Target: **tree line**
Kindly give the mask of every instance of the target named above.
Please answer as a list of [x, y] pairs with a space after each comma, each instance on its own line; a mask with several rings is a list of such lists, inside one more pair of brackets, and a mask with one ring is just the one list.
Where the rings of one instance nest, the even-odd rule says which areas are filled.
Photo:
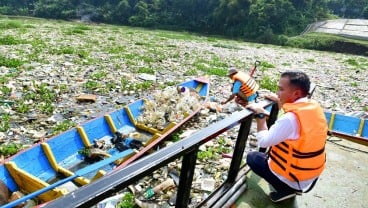
[[124, 25], [188, 31], [209, 34], [223, 35], [228, 37], [259, 41], [265, 43], [282, 42], [285, 37], [300, 34], [309, 23], [321, 20], [328, 19], [333, 15], [350, 18], [368, 18], [368, 0], [106, 0], [102, 1], [98, 0], [0, 0], [0, 14], [31, 16], [45, 18], [73, 20], [78, 19], [85, 21]]

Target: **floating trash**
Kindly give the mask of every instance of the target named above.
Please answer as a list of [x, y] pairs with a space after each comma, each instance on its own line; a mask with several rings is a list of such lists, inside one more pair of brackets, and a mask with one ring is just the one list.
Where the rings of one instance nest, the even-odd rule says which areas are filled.
[[174, 179], [170, 178], [169, 178], [167, 179], [161, 183], [152, 188], [149, 188], [145, 191], [144, 196], [147, 200], [148, 199], [152, 197], [156, 194], [162, 191], [176, 186], [175, 185]]
[[120, 194], [107, 198], [106, 199], [102, 201], [97, 204], [97, 208], [113, 208], [117, 207], [117, 205], [121, 200], [126, 193], [121, 193], [123, 194]]
[[201, 100], [200, 96], [196, 92], [188, 90], [181, 88], [172, 87], [168, 87], [162, 91], [157, 91], [152, 94], [152, 99], [148, 99], [144, 100], [145, 103], [143, 108], [143, 112], [138, 118], [138, 122], [147, 126], [155, 128], [159, 130], [163, 130], [168, 123], [173, 122], [178, 122], [182, 120], [185, 116], [191, 114], [193, 110], [198, 109], [201, 105]]

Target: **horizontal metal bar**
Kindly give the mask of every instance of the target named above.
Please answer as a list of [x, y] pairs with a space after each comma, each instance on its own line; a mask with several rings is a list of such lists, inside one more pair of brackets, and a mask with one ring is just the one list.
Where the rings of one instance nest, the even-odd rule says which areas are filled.
[[[220, 199], [223, 198], [224, 194], [225, 194], [230, 191], [233, 186], [237, 186], [234, 184], [239, 183], [243, 183], [238, 181], [244, 180], [241, 178], [245, 178], [247, 173], [251, 170], [250, 169], [249, 166], [245, 165], [243, 166], [242, 166], [240, 170], [235, 181], [235, 183], [224, 183], [222, 184], [197, 206], [198, 207], [211, 207], [217, 204]], [[234, 190], [229, 194], [234, 194], [238, 192], [240, 190], [236, 190], [232, 189]]]
[[[214, 208], [219, 208], [230, 207], [229, 204], [231, 205], [234, 202], [234, 196], [238, 196], [242, 193], [243, 193], [247, 186], [246, 183], [246, 179], [247, 179], [246, 175], [249, 171], [250, 170], [246, 165], [241, 172], [242, 172], [232, 185], [230, 186], [228, 190], [221, 195], [211, 207]], [[237, 197], [235, 198], [236, 200], [237, 198]]]

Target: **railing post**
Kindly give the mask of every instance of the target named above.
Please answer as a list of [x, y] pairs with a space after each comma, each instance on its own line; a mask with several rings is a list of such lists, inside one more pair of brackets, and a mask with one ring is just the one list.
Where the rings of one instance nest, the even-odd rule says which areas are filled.
[[[270, 115], [267, 121], [267, 127], [269, 128], [274, 124], [277, 119], [279, 111], [279, 107], [277, 103], [274, 103], [272, 106], [271, 110]], [[267, 148], [259, 148], [259, 152], [266, 152], [267, 150]]]
[[242, 162], [243, 155], [248, 137], [249, 134], [252, 121], [252, 116], [250, 115], [244, 120], [242, 122], [240, 126], [238, 135], [234, 149], [234, 150], [227, 179], [226, 182], [231, 184], [234, 183], [240, 168], [241, 160]]
[[268, 117], [267, 124], [268, 128], [269, 128], [274, 124], [277, 119], [279, 111], [279, 108], [277, 103], [274, 103], [272, 106], [272, 107], [269, 118]]
[[182, 166], [180, 174], [179, 184], [178, 189], [176, 203], [176, 208], [184, 208], [188, 207], [190, 196], [191, 187], [194, 174], [197, 157], [198, 148], [196, 148], [192, 151], [191, 151], [183, 156], [182, 162]]

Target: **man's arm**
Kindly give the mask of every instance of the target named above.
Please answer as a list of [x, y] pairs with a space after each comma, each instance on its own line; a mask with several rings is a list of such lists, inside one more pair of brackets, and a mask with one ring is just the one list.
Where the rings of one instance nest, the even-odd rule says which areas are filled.
[[[262, 118], [258, 118], [255, 116], [257, 120], [256, 119], [257, 125], [257, 137], [258, 143], [260, 147], [268, 147], [279, 143], [287, 139], [297, 139], [299, 136], [299, 127], [295, 115], [292, 113], [286, 113], [276, 121], [274, 125], [273, 124], [269, 130], [267, 126], [266, 117]], [[256, 114], [262, 114], [268, 115], [268, 112], [260, 106], [256, 104], [251, 104], [246, 106], [246, 107], [251, 110]]]
[[223, 105], [229, 102], [235, 98], [236, 94], [231, 94], [227, 100], [220, 103]]
[[264, 130], [268, 130], [266, 119], [266, 116], [262, 117], [264, 118], [256, 118], [257, 124], [257, 132], [263, 131]]
[[257, 123], [257, 132], [263, 131], [264, 130], [268, 130], [267, 124], [266, 121], [266, 117], [269, 116], [269, 112], [267, 112], [264, 108], [257, 105], [247, 105], [246, 107], [254, 112]]
[[240, 81], [235, 81], [232, 87], [232, 93], [228, 99], [225, 101], [220, 103], [222, 104], [222, 105], [227, 103], [234, 99], [239, 92], [240, 90], [241, 85], [242, 85]]

